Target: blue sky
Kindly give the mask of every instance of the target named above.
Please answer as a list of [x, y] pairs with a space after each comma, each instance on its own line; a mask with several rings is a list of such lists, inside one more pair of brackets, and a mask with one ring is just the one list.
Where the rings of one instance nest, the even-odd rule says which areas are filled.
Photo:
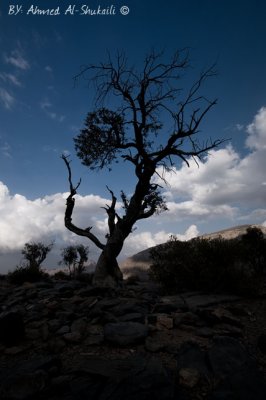
[[[14, 256], [26, 241], [55, 239], [57, 248], [81, 240], [66, 232], [63, 225], [64, 197], [68, 189], [66, 173], [60, 154], [65, 150], [71, 152], [73, 172], [77, 179], [83, 177], [76, 209], [76, 222], [95, 226], [95, 234], [105, 235], [105, 216], [100, 207], [108, 201], [107, 184], [117, 193], [122, 189], [130, 193], [134, 183], [127, 168], [114, 168], [113, 172], [92, 173], [80, 165], [73, 148], [73, 138], [82, 126], [87, 112], [93, 109], [93, 89], [82, 80], [74, 84], [73, 77], [80, 71], [80, 66], [105, 60], [107, 51], [112, 53], [122, 49], [127, 53], [129, 61], [138, 68], [151, 48], [164, 49], [168, 57], [177, 49], [190, 47], [191, 63], [190, 78], [196, 77], [203, 69], [216, 62], [218, 73], [201, 91], [211, 98], [218, 98], [218, 104], [208, 115], [202, 126], [202, 137], [231, 138], [228, 142], [205, 159], [199, 168], [194, 165], [189, 169], [179, 164], [175, 173], [167, 176], [169, 184], [165, 189], [170, 212], [140, 223], [125, 247], [124, 256], [167, 239], [170, 233], [181, 234], [183, 238], [244, 223], [266, 223], [266, 185], [264, 179], [266, 159], [266, 52], [265, 48], [266, 30], [266, 6], [264, 1], [160, 0], [155, 2], [134, 0], [105, 1], [25, 0], [16, 3], [23, 7], [23, 13], [8, 15], [12, 2], [2, 0], [0, 4], [0, 221], [0, 252], [2, 259], [2, 270], [6, 269], [9, 254]], [[83, 3], [92, 9], [114, 6], [117, 14], [101, 16], [63, 15], [69, 4], [74, 5], [78, 11]], [[61, 7], [59, 16], [26, 15], [31, 5], [44, 9]], [[120, 6], [128, 6], [130, 11], [126, 16], [120, 14]], [[92, 257], [97, 257], [91, 244]]]

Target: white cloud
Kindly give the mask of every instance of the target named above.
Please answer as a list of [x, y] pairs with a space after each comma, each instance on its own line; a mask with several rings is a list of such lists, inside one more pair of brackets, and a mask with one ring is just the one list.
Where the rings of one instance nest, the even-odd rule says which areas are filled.
[[266, 210], [266, 180], [265, 176], [266, 164], [266, 107], [262, 107], [256, 115], [253, 121], [247, 128], [248, 136], [245, 143], [251, 152], [241, 157], [231, 145], [221, 149], [214, 149], [200, 162], [198, 167], [191, 158], [189, 169], [184, 162], [179, 170], [175, 168], [170, 172], [164, 172], [161, 168], [158, 173], [163, 176], [168, 183], [166, 190], [166, 198], [169, 211], [169, 215], [174, 215], [176, 219], [192, 218], [196, 218], [208, 220], [215, 218], [222, 217], [236, 221], [243, 219], [244, 209], [254, 211], [253, 215], [258, 217], [256, 210]]
[[4, 107], [9, 110], [12, 108], [15, 102], [15, 98], [5, 89], [0, 87], [0, 100]]
[[17, 68], [21, 69], [22, 70], [26, 70], [30, 69], [30, 65], [23, 55], [21, 50], [17, 49], [16, 49], [12, 51], [10, 55], [4, 55], [4, 59], [7, 64], [10, 64]]
[[[65, 200], [68, 194], [59, 193], [34, 200], [30, 200], [20, 194], [10, 195], [8, 188], [0, 181], [0, 251], [9, 251], [18, 250], [22, 248], [25, 242], [33, 240], [35, 241], [48, 239], [50, 241], [54, 239], [60, 244], [76, 241], [78, 237], [67, 230], [64, 225]], [[76, 208], [73, 215], [73, 222], [85, 228], [84, 223], [88, 226], [94, 226], [93, 232], [103, 237], [95, 222], [105, 219], [105, 213], [100, 207], [110, 202], [98, 196], [92, 195], [87, 196], [76, 196]]]
[[[64, 221], [65, 203], [68, 193], [59, 193], [31, 200], [19, 194], [11, 195], [7, 186], [0, 182], [0, 255], [3, 262], [5, 254], [7, 259], [14, 260], [12, 267], [20, 261], [19, 253], [26, 242], [33, 241], [41, 241], [45, 243], [49, 243], [55, 240], [55, 247], [53, 250], [53, 266], [59, 261], [60, 255], [60, 249], [71, 243], [78, 243], [82, 242], [90, 247], [90, 259], [96, 259], [99, 254], [99, 250], [88, 240], [68, 231], [64, 225]], [[73, 223], [81, 227], [85, 228], [89, 226], [93, 227], [92, 232], [104, 243], [106, 234], [108, 230], [106, 214], [101, 207], [105, 206], [110, 203], [110, 199], [106, 199], [96, 195], [91, 194], [86, 196], [76, 195], [76, 205], [73, 214]], [[171, 234], [175, 234], [178, 232], [168, 232], [163, 229], [156, 233], [148, 232], [133, 233], [126, 241], [122, 256], [131, 255], [148, 247], [167, 241]], [[177, 236], [180, 240], [186, 240], [198, 235], [197, 226], [193, 225], [187, 229], [185, 233]], [[2, 261], [1, 270], [6, 272], [10, 265], [4, 266]], [[121, 205], [119, 202], [117, 205], [118, 211]]]
[[134, 233], [129, 236], [125, 242], [124, 249], [123, 253], [127, 256], [130, 256], [134, 254], [147, 248], [155, 246], [159, 244], [164, 243], [168, 241], [171, 235], [176, 235], [177, 239], [185, 241], [185, 240], [189, 240], [199, 235], [199, 232], [197, 226], [193, 224], [186, 230], [184, 234], [179, 234], [175, 232], [167, 232], [164, 230], [154, 233], [147, 231], [139, 233]]
[[247, 126], [247, 131], [249, 135], [246, 141], [246, 146], [252, 150], [258, 150], [256, 151], [266, 150], [266, 107], [261, 107], [261, 108], [256, 115], [252, 123]]

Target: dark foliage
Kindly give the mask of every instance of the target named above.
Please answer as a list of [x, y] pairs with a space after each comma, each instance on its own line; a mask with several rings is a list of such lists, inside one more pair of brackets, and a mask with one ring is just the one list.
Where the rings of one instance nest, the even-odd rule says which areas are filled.
[[48, 278], [48, 274], [41, 270], [41, 269], [29, 267], [30, 266], [22, 267], [24, 266], [19, 266], [12, 272], [8, 273], [7, 278], [9, 282], [15, 284], [19, 285], [24, 283], [25, 282], [36, 282]]
[[85, 245], [79, 244], [81, 245], [70, 245], [63, 249], [61, 253], [62, 259], [59, 263], [60, 265], [64, 265], [68, 268], [70, 277], [71, 276], [76, 277], [83, 273], [85, 269], [85, 264], [88, 260], [88, 258], [89, 248], [84, 246]]
[[119, 148], [125, 144], [125, 131], [123, 118], [116, 113], [107, 109], [103, 108], [95, 112], [88, 113], [85, 123], [85, 128], [81, 132], [74, 140], [78, 157], [82, 160], [82, 163], [92, 169], [97, 168], [101, 169], [106, 165], [110, 165], [119, 151]]
[[46, 258], [48, 254], [51, 250], [53, 245], [53, 243], [52, 243], [48, 245], [47, 246], [40, 242], [28, 242], [30, 243], [25, 243], [24, 247], [21, 252], [25, 261], [24, 262], [28, 268], [35, 268], [39, 269], [41, 264]]
[[35, 282], [43, 279], [48, 277], [48, 274], [44, 273], [41, 269], [41, 264], [46, 258], [48, 254], [51, 250], [53, 245], [52, 243], [47, 246], [40, 242], [32, 242], [28, 243], [25, 243], [24, 247], [21, 252], [23, 256], [24, 260], [22, 261], [21, 265], [16, 267], [16, 269], [8, 274], [8, 280], [12, 283], [17, 284], [21, 284], [25, 282]]
[[166, 293], [174, 293], [189, 290], [198, 290], [208, 292], [224, 292], [238, 294], [254, 295], [259, 293], [264, 281], [266, 269], [266, 240], [260, 230], [256, 228], [250, 228], [245, 235], [240, 238], [228, 240], [220, 238], [216, 239], [207, 239], [197, 238], [187, 242], [182, 242], [173, 237], [165, 244], [157, 247], [151, 250], [151, 254], [153, 263], [150, 269], [150, 275], [152, 279], [161, 284]]
[[70, 275], [65, 272], [61, 270], [59, 271], [57, 271], [53, 276], [54, 279], [59, 280], [69, 280], [71, 279]]

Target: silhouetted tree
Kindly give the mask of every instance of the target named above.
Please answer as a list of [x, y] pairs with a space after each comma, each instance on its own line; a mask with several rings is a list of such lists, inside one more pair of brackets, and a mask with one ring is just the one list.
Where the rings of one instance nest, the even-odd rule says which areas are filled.
[[61, 253], [62, 259], [59, 263], [61, 265], [63, 264], [67, 266], [69, 271], [69, 275], [75, 276], [80, 275], [85, 269], [84, 263], [88, 261], [88, 258], [89, 248], [84, 246], [85, 245], [81, 244], [79, 245], [70, 245], [63, 249]]
[[46, 258], [48, 254], [51, 250], [53, 246], [53, 243], [46, 245], [40, 242], [28, 242], [30, 243], [25, 243], [24, 247], [21, 252], [22, 252], [26, 265], [26, 267], [34, 269], [39, 269], [42, 263]]
[[[122, 190], [123, 215], [118, 214], [116, 208], [117, 199], [113, 191], [107, 187], [112, 199], [111, 204], [105, 207], [108, 218], [108, 233], [104, 244], [91, 232], [92, 226], [85, 229], [75, 226], [72, 222], [72, 214], [75, 203], [74, 197], [80, 184], [73, 186], [69, 158], [63, 155], [62, 157], [67, 167], [70, 187], [70, 194], [67, 199], [65, 217], [65, 227], [79, 235], [88, 237], [102, 252], [97, 263], [94, 278], [94, 285], [115, 286], [123, 279], [117, 261], [117, 257], [121, 251], [125, 240], [138, 220], [145, 219], [166, 209], [163, 197], [160, 193], [161, 188], [154, 178], [158, 171], [158, 166], [168, 169], [174, 166], [176, 159], [184, 161], [188, 167], [191, 157], [196, 161], [210, 150], [221, 144], [222, 140], [199, 142], [197, 138], [201, 122], [210, 109], [216, 104], [216, 100], [210, 100], [199, 93], [204, 81], [215, 74], [212, 67], [203, 72], [187, 92], [183, 92], [183, 100], [179, 99], [181, 90], [178, 84], [182, 74], [186, 71], [189, 65], [187, 52], [183, 51], [175, 53], [170, 62], [165, 62], [163, 55], [152, 52], [146, 57], [141, 71], [129, 67], [124, 54], [118, 54], [113, 62], [110, 56], [107, 62], [85, 67], [76, 78], [88, 75], [96, 86], [95, 110], [88, 113], [83, 130], [74, 139], [76, 151], [83, 164], [92, 170], [105, 168], [121, 159], [132, 165], [137, 182], [130, 198]], [[172, 121], [171, 133], [165, 126], [165, 120]], [[112, 102], [117, 105], [115, 111], [106, 106]]]

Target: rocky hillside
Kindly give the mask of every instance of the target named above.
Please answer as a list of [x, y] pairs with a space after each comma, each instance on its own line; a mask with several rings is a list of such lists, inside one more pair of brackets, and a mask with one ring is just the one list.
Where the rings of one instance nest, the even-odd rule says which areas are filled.
[[94, 287], [78, 281], [57, 281], [51, 280], [14, 287], [4, 281], [0, 282], [0, 398], [4, 400], [123, 400], [188, 400], [219, 399], [264, 400], [266, 396], [265, 378], [266, 374], [266, 324], [265, 320], [266, 304], [265, 298], [249, 300], [227, 295], [209, 295], [198, 293], [185, 293], [173, 296], [162, 296], [157, 286], [149, 282], [127, 283], [123, 288], [115, 290]]
[[[136, 270], [134, 271], [143, 270], [147, 270], [151, 264], [150, 253], [151, 247], [138, 253], [128, 258], [122, 263], [121, 268], [126, 274], [126, 275], [130, 275], [130, 270]], [[225, 239], [232, 239], [242, 235], [246, 233], [247, 229], [251, 227], [256, 227], [262, 230], [265, 236], [266, 234], [266, 227], [259, 225], [240, 225], [242, 226], [237, 226], [223, 230], [208, 234], [204, 234], [199, 237], [208, 239], [212, 239], [216, 238], [221, 237]]]

